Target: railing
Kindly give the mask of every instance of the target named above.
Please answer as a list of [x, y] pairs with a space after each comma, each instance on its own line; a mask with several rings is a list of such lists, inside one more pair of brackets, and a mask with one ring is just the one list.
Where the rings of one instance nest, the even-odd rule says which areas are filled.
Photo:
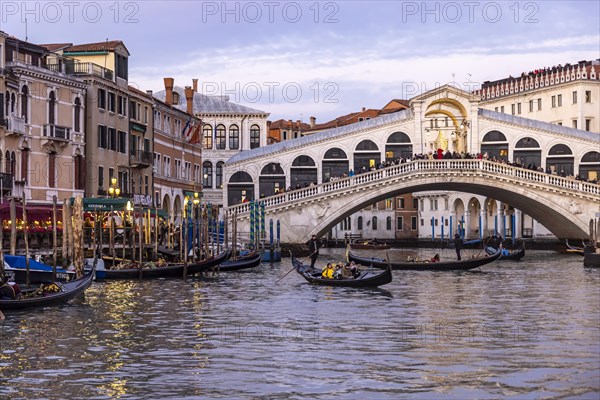
[[44, 124], [43, 136], [49, 138], [62, 140], [67, 141], [71, 140], [71, 128], [50, 124]]
[[[527, 182], [557, 189], [572, 191], [600, 199], [600, 185], [593, 183], [572, 179], [512, 166], [492, 161], [475, 159], [454, 159], [450, 160], [417, 160], [321, 184], [307, 187], [260, 199], [260, 202], [264, 202], [266, 208], [274, 208], [282, 205], [289, 206], [293, 203], [303, 200], [311, 200], [323, 194], [337, 194], [371, 184], [380, 184], [392, 178], [412, 175], [416, 177], [446, 174], [456, 176], [461, 176], [468, 173], [490, 178], [504, 177], [516, 182]], [[248, 202], [227, 207], [231, 211], [240, 214], [249, 212], [250, 206]]]
[[24, 134], [25, 134], [26, 130], [26, 122], [24, 117], [10, 116], [6, 119], [6, 126], [8, 131], [12, 131], [13, 133]]
[[130, 155], [130, 165], [134, 166], [147, 167], [153, 164], [153, 153], [144, 151], [133, 151]]
[[[94, 63], [87, 62], [85, 63], [75, 63], [73, 66], [73, 74], [78, 75], [93, 75], [101, 77], [109, 80], [113, 80], [113, 71], [103, 67]], [[69, 67], [68, 69], [67, 73], [71, 72]]]

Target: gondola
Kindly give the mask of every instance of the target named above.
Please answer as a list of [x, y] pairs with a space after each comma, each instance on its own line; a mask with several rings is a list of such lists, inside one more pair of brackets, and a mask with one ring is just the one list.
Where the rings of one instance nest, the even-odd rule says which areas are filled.
[[[423, 270], [440, 271], [463, 270], [468, 270], [476, 268], [492, 262], [496, 260], [501, 256], [501, 252], [499, 250], [497, 253], [483, 258], [456, 260], [452, 261], [430, 262], [418, 262], [414, 261], [400, 262], [390, 262], [392, 269], [397, 270]], [[356, 256], [349, 251], [347, 252], [348, 260], [364, 265], [372, 265], [377, 268], [387, 268], [388, 262], [381, 258]]]
[[[26, 282], [26, 256], [4, 255], [5, 266], [4, 264], [5, 275], [9, 281], [13, 281], [18, 283], [22, 283]], [[52, 277], [52, 271], [53, 267], [42, 263], [30, 258], [29, 261], [29, 283], [34, 284], [49, 283], [53, 282]], [[57, 268], [56, 273], [56, 281], [69, 281], [75, 279], [75, 271], [68, 271], [61, 268]]]
[[[463, 241], [463, 248], [475, 248], [479, 246], [482, 242], [482, 239], [471, 239], [473, 240], [469, 240]], [[455, 248], [455, 244], [453, 240], [448, 241], [448, 248], [452, 248], [453, 249]]]
[[[153, 268], [142, 268], [140, 272], [140, 267], [117, 269], [98, 268], [96, 271], [96, 279], [100, 280], [123, 279], [153, 279], [167, 277], [174, 277], [183, 276], [184, 268], [184, 263], [175, 263], [162, 266], [157, 266]], [[194, 263], [187, 264], [187, 274], [191, 275], [208, 269], [225, 261], [229, 256], [230, 252], [226, 250], [214, 257]]]
[[258, 252], [253, 252], [246, 255], [242, 256], [235, 260], [228, 260], [222, 263], [218, 268], [220, 272], [238, 271], [241, 270], [253, 268], [261, 264], [261, 254]]
[[[510, 251], [506, 249], [502, 249], [502, 254], [498, 260], [509, 260], [518, 261], [525, 256], [525, 247], [521, 246], [516, 250]], [[497, 248], [490, 246], [485, 246], [485, 252], [490, 255], [495, 254], [498, 250]]]
[[570, 245], [568, 241], [569, 240], [565, 240], [566, 246], [567, 246], [566, 253], [571, 254], [576, 254], [582, 256], [584, 256], [584, 247], [579, 247]]
[[380, 242], [376, 240], [360, 241], [356, 241], [355, 242], [350, 244], [351, 249], [373, 249], [378, 250], [376, 249], [383, 250], [390, 249], [390, 245], [383, 242]]
[[384, 271], [370, 269], [362, 270], [360, 275], [356, 278], [336, 279], [321, 278], [321, 271], [310, 267], [310, 266], [302, 263], [298, 260], [290, 252], [293, 268], [310, 283], [321, 285], [347, 287], [374, 287], [386, 284], [392, 282], [392, 271], [389, 264]]
[[8, 300], [4, 299], [0, 299], [0, 310], [16, 310], [34, 307], [44, 307], [64, 303], [72, 299], [81, 295], [92, 283], [94, 276], [94, 270], [92, 269], [86, 271], [86, 274], [82, 278], [62, 283], [57, 281], [56, 285], [60, 288], [60, 291], [53, 293], [48, 293], [41, 296], [31, 297], [27, 297], [20, 299], [12, 299]]

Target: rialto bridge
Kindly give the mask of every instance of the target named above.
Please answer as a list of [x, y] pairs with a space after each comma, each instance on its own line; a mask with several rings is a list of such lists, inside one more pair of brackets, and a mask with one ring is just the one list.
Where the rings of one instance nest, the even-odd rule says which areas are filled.
[[[540, 222], [558, 238], [582, 238], [588, 236], [590, 221], [600, 209], [600, 185], [573, 177], [596, 179], [600, 173], [600, 134], [593, 133], [481, 109], [471, 94], [447, 85], [410, 100], [411, 108], [358, 123], [315, 133], [311, 135], [240, 153], [226, 163], [224, 174], [225, 201], [230, 212], [237, 213], [239, 231], [249, 230], [249, 207], [245, 200], [263, 198], [268, 219], [280, 220], [282, 225], [282, 243], [304, 243], [312, 233], [323, 234], [341, 220], [372, 203], [401, 194], [436, 190], [466, 192], [484, 196], [510, 205]], [[384, 162], [437, 151], [438, 149], [474, 154], [483, 153], [497, 161], [471, 159], [417, 160], [380, 169], [370, 168]], [[501, 161], [517, 161], [522, 165], [538, 168], [542, 171], [506, 165]], [[351, 171], [366, 170], [372, 171], [336, 179]]]

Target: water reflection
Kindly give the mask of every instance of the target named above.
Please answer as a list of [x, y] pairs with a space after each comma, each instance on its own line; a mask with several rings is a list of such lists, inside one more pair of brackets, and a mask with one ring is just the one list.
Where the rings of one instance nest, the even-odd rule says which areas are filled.
[[[288, 258], [279, 266], [265, 265], [243, 274], [232, 273], [202, 278], [95, 283], [81, 300], [67, 306], [9, 314], [0, 327], [0, 397], [33, 398], [67, 398], [258, 397], [267, 395], [271, 398], [391, 398], [406, 397], [448, 398], [549, 397], [592, 397], [599, 392], [600, 323], [600, 271], [583, 269], [579, 258], [531, 252], [524, 261], [495, 263], [476, 272], [451, 273], [410, 271], [394, 271], [394, 282], [379, 289], [334, 288], [309, 285], [294, 272], [275, 284], [291, 267]], [[322, 260], [341, 258], [342, 251], [323, 255]]]

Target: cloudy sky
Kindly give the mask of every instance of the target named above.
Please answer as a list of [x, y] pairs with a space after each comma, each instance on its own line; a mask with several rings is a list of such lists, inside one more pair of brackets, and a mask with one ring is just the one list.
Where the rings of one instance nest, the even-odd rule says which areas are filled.
[[381, 108], [392, 98], [410, 98], [426, 90], [451, 82], [470, 90], [482, 82], [501, 78], [542, 67], [600, 58], [600, 1], [452, 1], [448, 2], [400, 1], [152, 1], [76, 1], [32, 2], [3, 0], [0, 4], [0, 30], [34, 43], [71, 42], [76, 44], [118, 39], [123, 41], [130, 52], [130, 83], [144, 90], [162, 90], [164, 77], [173, 77], [177, 86], [191, 85], [192, 78], [198, 78], [204, 94], [228, 94], [233, 101], [271, 113], [270, 119], [307, 119], [314, 115], [320, 123], [365, 107]]

